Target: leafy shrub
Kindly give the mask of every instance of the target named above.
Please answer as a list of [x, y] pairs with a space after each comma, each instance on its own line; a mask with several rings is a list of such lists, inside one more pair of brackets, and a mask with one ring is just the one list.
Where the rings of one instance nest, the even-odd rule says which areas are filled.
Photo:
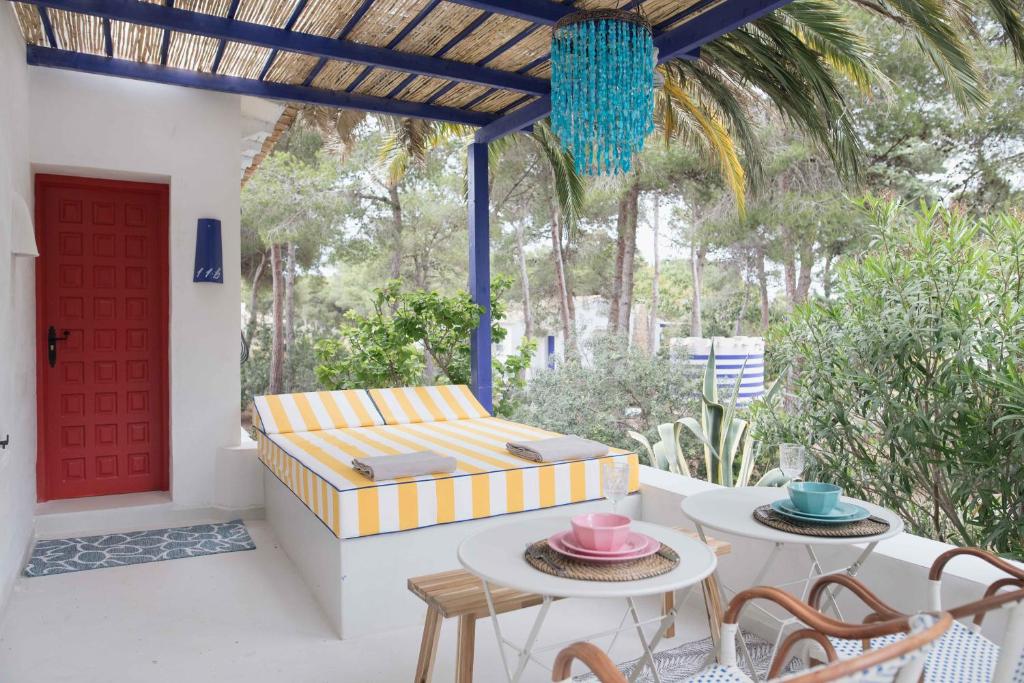
[[[479, 323], [482, 307], [475, 304], [466, 291], [447, 296], [433, 291], [403, 291], [401, 281], [390, 281], [387, 285], [375, 291], [373, 310], [368, 316], [351, 312], [335, 338], [321, 339], [316, 345], [316, 353], [320, 363], [316, 370], [319, 381], [327, 389], [386, 387], [426, 384], [468, 384], [470, 380], [470, 335]], [[507, 414], [515, 389], [521, 386], [520, 378], [535, 349], [535, 341], [525, 340], [517, 351], [505, 360], [493, 359], [496, 412]], [[492, 338], [497, 343], [504, 339], [508, 332], [500, 324], [506, 312], [500, 298], [510, 285], [508, 278], [495, 278], [492, 284], [491, 300], [492, 316]]]
[[633, 451], [637, 444], [626, 434], [630, 430], [639, 432], [656, 441], [658, 424], [673, 421], [681, 415], [692, 414], [699, 410], [699, 369], [679, 360], [672, 361], [665, 355], [652, 355], [641, 349], [629, 347], [624, 338], [610, 335], [591, 338], [581, 356], [568, 357], [554, 369], [540, 373], [532, 378], [514, 413], [514, 419], [562, 433], [574, 434]]
[[788, 411], [757, 410], [757, 437], [770, 442], [795, 441], [807, 444], [816, 461], [810, 476], [817, 475], [841, 485], [851, 495], [877, 502], [900, 514], [912, 532], [955, 544], [976, 545], [1018, 556], [1024, 555], [1024, 453], [1014, 409], [1024, 395], [1018, 372], [1024, 367], [1024, 297], [1024, 222], [1006, 215], [978, 219], [926, 205], [913, 212], [895, 204], [874, 204], [871, 211], [879, 235], [866, 257], [840, 267], [836, 299], [811, 304], [796, 311], [789, 322], [776, 330], [769, 342], [794, 370]]

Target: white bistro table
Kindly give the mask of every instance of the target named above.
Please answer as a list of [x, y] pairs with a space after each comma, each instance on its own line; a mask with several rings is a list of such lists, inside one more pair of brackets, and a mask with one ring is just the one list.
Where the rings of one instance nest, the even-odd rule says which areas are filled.
[[[844, 572], [854, 577], [880, 541], [893, 537], [903, 531], [904, 523], [900, 517], [888, 509], [857, 499], [842, 497], [842, 501], [862, 506], [873, 516], [889, 523], [889, 530], [875, 535], [843, 538], [810, 536], [786, 532], [769, 527], [756, 521], [753, 516], [754, 509], [779, 499], [789, 498], [786, 488], [762, 487], [736, 487], [710, 490], [687, 497], [681, 504], [682, 512], [693, 521], [701, 538], [705, 538], [705, 528], [737, 536], [772, 543], [772, 549], [751, 585], [762, 585], [780, 550], [787, 545], [803, 546], [811, 562], [806, 576], [779, 585], [780, 588], [803, 584], [799, 598], [805, 599], [814, 579], [825, 574]], [[864, 547], [852, 564], [826, 571], [813, 546], [848, 546], [857, 544]], [[772, 653], [776, 651], [787, 626], [796, 622], [796, 618], [780, 619], [762, 609], [765, 614], [780, 624]], [[838, 617], [842, 618], [834, 593], [830, 591], [825, 593]], [[752, 670], [745, 644], [741, 638], [741, 646]], [[719, 585], [726, 588], [719, 575]]]
[[[529, 545], [570, 527], [570, 517], [552, 517], [542, 519], [514, 522], [489, 529], [463, 541], [458, 550], [458, 557], [464, 567], [482, 580], [493, 626], [503, 664], [509, 681], [515, 683], [521, 680], [525, 669], [530, 661], [543, 665], [534, 654], [539, 651], [560, 648], [572, 642], [616, 634], [634, 628], [644, 649], [643, 663], [634, 670], [632, 681], [649, 665], [656, 681], [660, 681], [654, 665], [653, 650], [675, 618], [676, 609], [652, 619], [641, 620], [635, 598], [692, 588], [713, 572], [717, 562], [714, 552], [706, 545], [674, 529], [643, 522], [633, 522], [632, 529], [652, 537], [675, 550], [680, 555], [680, 564], [667, 574], [647, 579], [617, 582], [590, 581], [562, 578], [539, 571], [526, 562], [524, 554]], [[619, 627], [588, 635], [583, 633], [569, 641], [538, 646], [537, 639], [552, 602], [559, 598], [596, 598], [625, 600], [627, 608]], [[521, 646], [511, 642], [502, 635], [500, 620], [495, 611], [490, 588], [491, 584], [541, 595], [543, 600], [526, 640]], [[659, 626], [649, 641], [642, 627], [657, 622]], [[506, 652], [506, 645], [518, 655], [513, 669]]]

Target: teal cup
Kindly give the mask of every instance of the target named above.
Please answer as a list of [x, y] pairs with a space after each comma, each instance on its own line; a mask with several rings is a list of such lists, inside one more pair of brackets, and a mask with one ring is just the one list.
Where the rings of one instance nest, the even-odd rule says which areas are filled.
[[811, 515], [826, 515], [836, 507], [843, 488], [832, 484], [820, 482], [793, 482], [788, 485], [789, 497], [794, 506], [801, 512]]

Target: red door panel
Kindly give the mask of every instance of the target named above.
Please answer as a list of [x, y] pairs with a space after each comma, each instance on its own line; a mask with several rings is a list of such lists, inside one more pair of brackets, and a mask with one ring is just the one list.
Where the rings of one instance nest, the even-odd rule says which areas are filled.
[[[167, 186], [44, 175], [36, 176], [37, 233], [41, 253], [37, 268], [37, 315], [39, 414], [38, 492], [40, 500], [160, 490], [167, 489], [167, 233], [168, 197]], [[47, 340], [51, 325], [57, 335], [55, 363], [51, 366]]]

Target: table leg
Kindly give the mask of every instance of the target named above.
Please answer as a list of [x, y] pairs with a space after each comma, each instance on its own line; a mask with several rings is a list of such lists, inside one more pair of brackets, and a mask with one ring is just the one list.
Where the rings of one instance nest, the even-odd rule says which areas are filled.
[[630, 683], [636, 680], [646, 666], [650, 666], [651, 672], [655, 683], [661, 683], [661, 679], [654, 659], [653, 650], [659, 643], [667, 629], [675, 620], [676, 612], [674, 608], [667, 613], [663, 615], [658, 629], [653, 638], [648, 642], [641, 626], [641, 620], [633, 598], [628, 598], [629, 611], [644, 652], [642, 660], [633, 671], [629, 678]]
[[[741, 652], [755, 682], [760, 680], [758, 675], [741, 629], [737, 626], [737, 635]], [[763, 565], [753, 585], [759, 585], [769, 568], [782, 544], [776, 543], [773, 548], [768, 558]], [[724, 584], [720, 580], [717, 565], [715, 570], [709, 578], [713, 578], [718, 587], [719, 605], [724, 605], [728, 602], [724, 592]], [[707, 537], [701, 524], [695, 522], [696, 529], [702, 542], [707, 543]], [[720, 642], [716, 643], [716, 637], [712, 634], [713, 648], [720, 647]], [[718, 624], [719, 634], [717, 641], [720, 641], [720, 624]], [[711, 625], [712, 633], [717, 626]], [[718, 653], [715, 651], [716, 658]]]
[[533, 646], [537, 638], [548, 611], [552, 603], [552, 598], [548, 596], [544, 596], [540, 610], [520, 653], [517, 668], [514, 675], [510, 678], [511, 683], [517, 683], [520, 679], [531, 657]]

